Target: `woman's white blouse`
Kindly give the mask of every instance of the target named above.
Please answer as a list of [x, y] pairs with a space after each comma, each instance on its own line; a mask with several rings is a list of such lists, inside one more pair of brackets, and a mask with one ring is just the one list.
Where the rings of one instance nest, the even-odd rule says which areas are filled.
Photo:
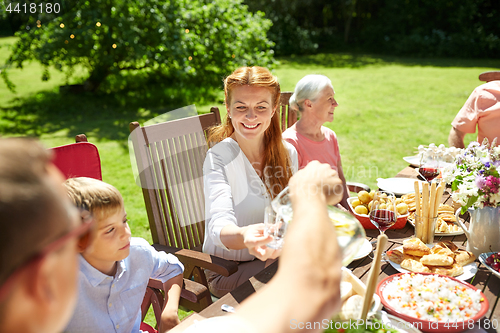
[[[249, 261], [255, 259], [254, 255], [250, 255], [248, 249], [238, 250], [228, 250], [220, 239], [220, 232], [225, 226], [232, 224], [241, 227], [264, 222], [264, 211], [266, 206], [270, 205], [270, 197], [264, 184], [251, 164], [240, 148], [237, 142], [229, 137], [208, 150], [203, 166], [204, 178], [205, 212], [205, 237], [202, 251], [228, 260], [243, 261]], [[283, 142], [289, 153], [294, 174], [298, 168], [298, 157], [295, 148], [287, 142]]]

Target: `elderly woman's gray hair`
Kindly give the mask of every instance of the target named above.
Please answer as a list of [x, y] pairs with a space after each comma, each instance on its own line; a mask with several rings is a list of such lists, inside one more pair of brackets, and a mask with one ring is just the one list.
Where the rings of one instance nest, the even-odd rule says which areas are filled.
[[303, 112], [303, 104], [306, 99], [310, 100], [314, 102], [323, 89], [330, 86], [333, 90], [333, 86], [330, 79], [324, 75], [314, 74], [310, 74], [302, 78], [297, 84], [294, 91], [294, 94], [290, 97], [289, 104], [292, 109], [297, 110]]

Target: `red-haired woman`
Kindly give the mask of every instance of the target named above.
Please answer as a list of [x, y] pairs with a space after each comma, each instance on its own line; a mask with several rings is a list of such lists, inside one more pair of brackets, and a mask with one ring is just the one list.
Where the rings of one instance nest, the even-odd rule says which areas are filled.
[[298, 158], [295, 148], [282, 140], [278, 114], [276, 112], [280, 98], [280, 87], [276, 77], [272, 75], [268, 69], [260, 67], [243, 67], [236, 70], [224, 80], [227, 116], [223, 124], [213, 128], [209, 136], [209, 142], [218, 143], [208, 151], [204, 166], [204, 182], [206, 221], [205, 236], [203, 252], [238, 262], [238, 271], [227, 278], [211, 271], [206, 271], [211, 293], [220, 297], [234, 289], [264, 268], [268, 263], [279, 255], [279, 251], [268, 248], [266, 244], [272, 240], [270, 236], [264, 236], [263, 225], [265, 208], [278, 193], [287, 186], [289, 179], [298, 167]]

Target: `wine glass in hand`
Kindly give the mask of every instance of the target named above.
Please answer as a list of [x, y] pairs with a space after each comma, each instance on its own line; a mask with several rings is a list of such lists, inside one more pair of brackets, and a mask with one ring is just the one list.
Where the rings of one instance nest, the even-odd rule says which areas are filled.
[[392, 192], [382, 191], [376, 191], [372, 202], [369, 216], [371, 223], [375, 225], [383, 235], [383, 233], [397, 222], [397, 211], [395, 203], [396, 198]]
[[424, 156], [420, 162], [419, 173], [422, 177], [430, 183], [439, 175], [439, 160], [436, 156], [432, 155], [428, 156]]

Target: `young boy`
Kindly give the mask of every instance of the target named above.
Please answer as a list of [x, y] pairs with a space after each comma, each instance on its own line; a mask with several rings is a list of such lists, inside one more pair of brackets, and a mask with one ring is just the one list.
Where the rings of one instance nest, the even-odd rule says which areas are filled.
[[97, 224], [92, 244], [80, 254], [79, 295], [75, 311], [65, 331], [70, 333], [77, 332], [140, 332], [141, 314], [141, 305], [150, 277], [163, 281], [167, 300], [159, 323], [160, 333], [168, 330], [179, 323], [177, 312], [183, 277], [183, 266], [174, 255], [156, 251], [146, 240], [139, 238], [132, 238], [122, 198], [117, 189], [107, 183], [91, 178], [80, 177], [66, 180], [65, 184], [70, 197], [77, 207], [87, 210], [92, 214]]

